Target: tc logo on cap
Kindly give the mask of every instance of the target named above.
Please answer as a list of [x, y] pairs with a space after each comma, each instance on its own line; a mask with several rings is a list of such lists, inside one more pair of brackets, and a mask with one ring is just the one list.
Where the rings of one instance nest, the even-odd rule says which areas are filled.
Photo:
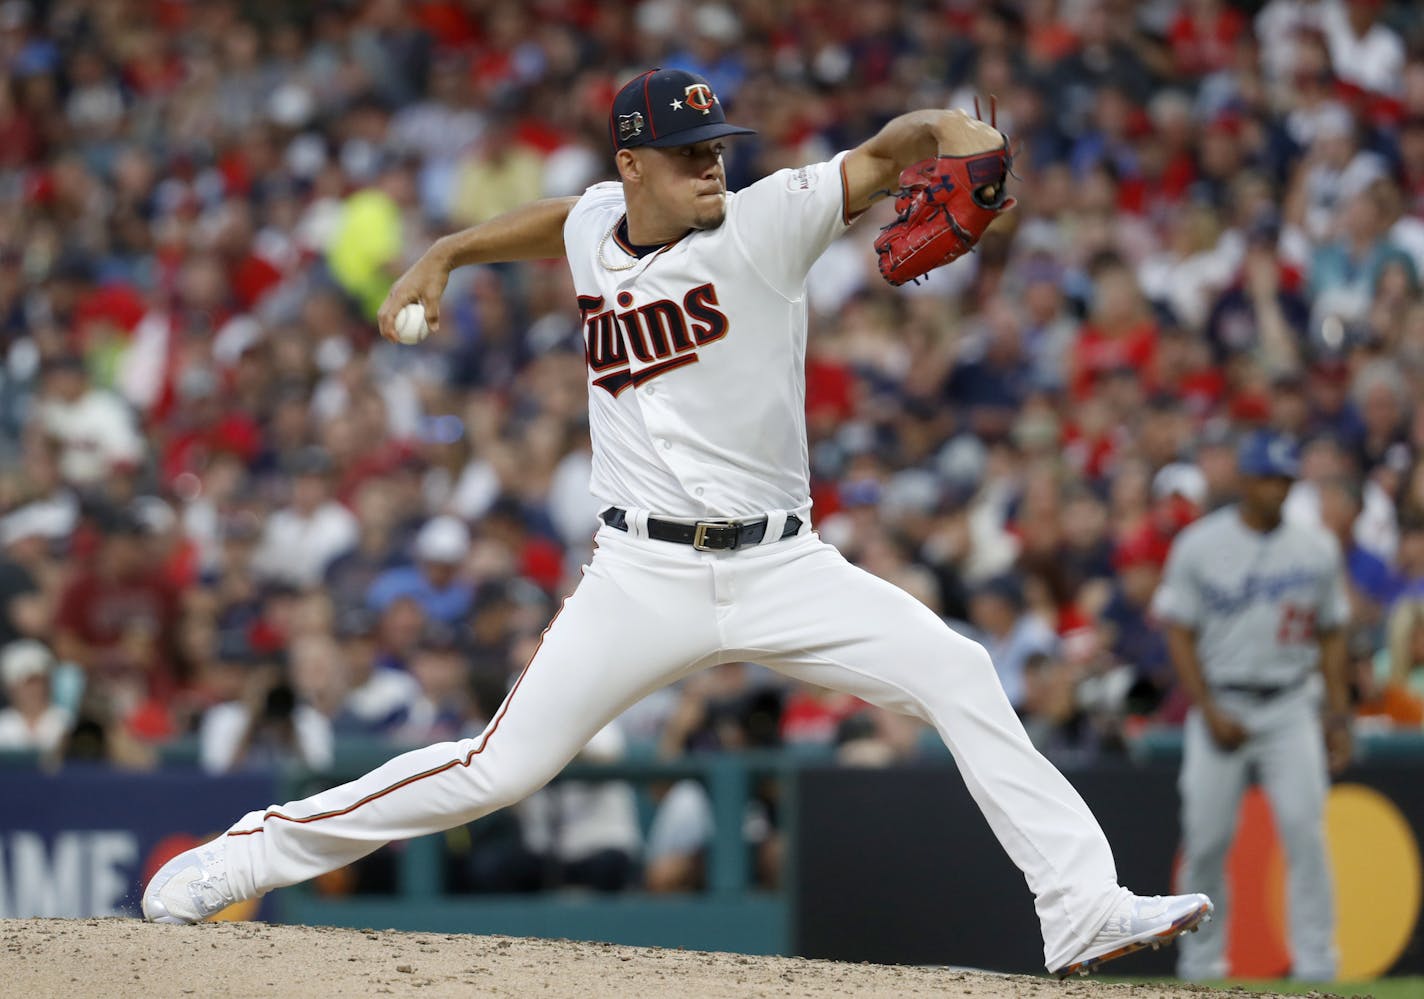
[[614, 98], [609, 114], [609, 134], [615, 150], [644, 146], [663, 148], [691, 145], [731, 135], [754, 134], [751, 130], [727, 123], [722, 103], [707, 80], [687, 71], [675, 69], [654, 69], [641, 74], [623, 85]]
[[623, 142], [642, 133], [644, 126], [644, 120], [641, 113], [636, 112], [619, 116], [618, 125], [619, 141]]
[[707, 84], [703, 83], [696, 83], [685, 88], [686, 104], [695, 110], [701, 111], [704, 115], [709, 113], [717, 99]]

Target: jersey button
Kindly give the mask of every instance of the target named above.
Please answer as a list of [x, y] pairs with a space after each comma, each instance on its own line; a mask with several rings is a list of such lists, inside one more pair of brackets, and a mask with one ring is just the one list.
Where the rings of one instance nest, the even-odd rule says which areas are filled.
[[648, 386], [645, 390], [645, 394], [649, 396], [655, 395], [657, 390], [655, 386]]
[[672, 446], [671, 440], [664, 439], [661, 441], [661, 445], [664, 450], [670, 450]]
[[695, 492], [696, 496], [702, 496], [704, 493], [704, 487], [696, 487]]

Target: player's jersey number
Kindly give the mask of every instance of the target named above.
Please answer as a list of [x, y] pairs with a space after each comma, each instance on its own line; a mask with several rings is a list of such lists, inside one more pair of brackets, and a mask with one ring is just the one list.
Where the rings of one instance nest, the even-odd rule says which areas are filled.
[[1307, 643], [1316, 638], [1316, 613], [1314, 609], [1305, 608], [1285, 603], [1281, 609], [1281, 614], [1277, 634], [1277, 642], [1282, 645], [1298, 645]]

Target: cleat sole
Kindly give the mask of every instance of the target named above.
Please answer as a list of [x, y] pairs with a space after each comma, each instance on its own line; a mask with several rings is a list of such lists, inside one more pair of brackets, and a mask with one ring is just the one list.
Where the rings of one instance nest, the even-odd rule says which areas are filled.
[[1155, 951], [1186, 932], [1196, 932], [1203, 924], [1211, 919], [1212, 907], [1208, 902], [1180, 918], [1161, 931], [1145, 938], [1128, 942], [1120, 947], [1101, 955], [1068, 965], [1054, 972], [1061, 981], [1073, 974], [1086, 976], [1097, 970], [1103, 964], [1149, 947]]

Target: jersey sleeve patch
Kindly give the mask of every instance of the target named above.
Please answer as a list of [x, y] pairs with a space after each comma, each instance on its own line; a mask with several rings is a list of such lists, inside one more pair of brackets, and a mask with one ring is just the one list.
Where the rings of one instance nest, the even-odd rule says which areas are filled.
[[786, 182], [787, 190], [793, 193], [803, 193], [811, 191], [816, 187], [819, 178], [808, 167], [802, 166], [789, 171]]

